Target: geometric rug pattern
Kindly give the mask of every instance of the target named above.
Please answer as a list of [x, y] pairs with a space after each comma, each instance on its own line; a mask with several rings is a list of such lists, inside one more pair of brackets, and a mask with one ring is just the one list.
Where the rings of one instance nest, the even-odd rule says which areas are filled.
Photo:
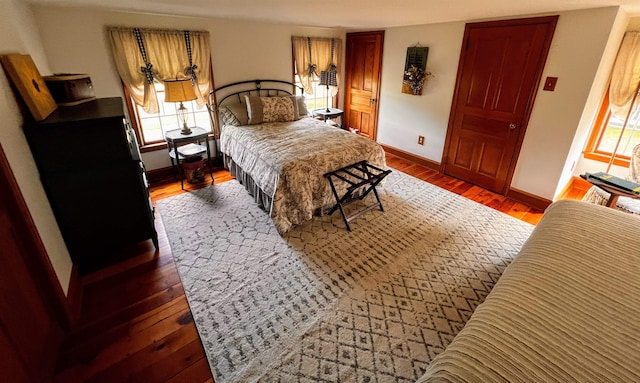
[[413, 382], [420, 377], [431, 360], [447, 346], [486, 296], [531, 233], [533, 226], [394, 169], [378, 189], [385, 211], [373, 210], [350, 222], [353, 232], [347, 232], [338, 211], [331, 216], [315, 217], [280, 237], [267, 213], [260, 209], [242, 186], [235, 180], [157, 201], [158, 212], [162, 217], [182, 282], [216, 382]]

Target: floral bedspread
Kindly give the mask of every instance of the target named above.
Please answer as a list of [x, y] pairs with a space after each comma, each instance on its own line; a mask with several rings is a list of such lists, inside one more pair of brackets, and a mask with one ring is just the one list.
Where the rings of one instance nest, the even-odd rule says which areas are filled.
[[261, 190], [272, 198], [270, 215], [279, 233], [284, 234], [294, 226], [312, 218], [315, 209], [335, 205], [335, 199], [331, 191], [329, 181], [323, 175], [328, 172], [364, 160], [375, 166], [386, 169], [385, 152], [378, 143], [369, 139], [329, 125], [312, 118], [304, 118], [298, 121], [265, 123], [257, 125], [239, 126], [225, 126], [222, 130], [220, 141], [221, 151], [228, 156], [250, 176]]

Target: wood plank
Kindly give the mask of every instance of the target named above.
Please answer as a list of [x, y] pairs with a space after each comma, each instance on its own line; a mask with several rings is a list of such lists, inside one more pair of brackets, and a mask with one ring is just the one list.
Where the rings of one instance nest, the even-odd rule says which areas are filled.
[[571, 179], [559, 194], [558, 199], [581, 199], [586, 193], [593, 185], [587, 181], [579, 177], [572, 177]]
[[530, 211], [525, 213], [523, 217], [521, 218], [522, 220], [531, 224], [535, 225], [539, 222], [543, 215], [543, 213], [541, 212]]
[[506, 211], [507, 214], [519, 219], [523, 219], [525, 215], [529, 210], [529, 207], [518, 202], [516, 202], [511, 209], [507, 212]]
[[[133, 382], [159, 383], [168, 381], [193, 364], [202, 360], [206, 360], [201, 351], [202, 347], [199, 339], [192, 341], [184, 346], [172, 352], [163, 358], [156, 359], [154, 363], [134, 373], [131, 380]], [[208, 378], [213, 381], [210, 370]]]
[[189, 325], [193, 326], [190, 309], [186, 307], [179, 311], [166, 316], [158, 317], [158, 321], [143, 329], [133, 326], [128, 334], [120, 334], [120, 329], [114, 330], [117, 334], [110, 334], [111, 342], [105, 342], [105, 335], [95, 338], [94, 344], [85, 344], [78, 349], [74, 349], [72, 353], [66, 356], [66, 360], [62, 361], [62, 366], [69, 362], [71, 367], [61, 371], [59, 378], [63, 378], [68, 374], [81, 381], [85, 381], [99, 372], [129, 357], [133, 354], [176, 331], [183, 326]]
[[167, 382], [172, 383], [197, 383], [204, 382], [210, 379], [211, 372], [206, 358], [201, 358], [193, 364], [188, 367], [167, 381]]
[[117, 307], [128, 306], [150, 295], [161, 292], [180, 282], [180, 279], [174, 264], [169, 264], [147, 272], [139, 274], [129, 274], [129, 280], [123, 280], [120, 278], [112, 285], [101, 284], [102, 289], [91, 288], [85, 301], [87, 307], [82, 316], [81, 323], [89, 323], [102, 317], [105, 312], [112, 312], [117, 310]]
[[107, 347], [122, 338], [128, 338], [134, 336], [149, 327], [165, 319], [169, 316], [185, 310], [189, 308], [184, 295], [183, 295], [155, 309], [145, 312], [139, 316], [119, 325], [113, 326], [102, 332], [96, 332], [88, 339], [76, 341], [72, 347], [68, 347], [63, 355], [59, 358], [59, 367], [65, 367], [65, 363], [69, 361], [73, 362]]
[[456, 194], [461, 195], [470, 190], [473, 186], [472, 184], [461, 181], [457, 186], [452, 187], [451, 191]]
[[136, 318], [179, 298], [184, 296], [184, 290], [181, 283], [177, 283], [167, 289], [155, 294], [153, 294], [129, 306], [124, 307], [117, 311], [108, 313], [100, 319], [85, 325], [76, 329], [68, 335], [65, 341], [65, 348], [69, 349], [90, 339], [96, 334], [106, 333], [111, 329], [120, 326], [125, 326]]
[[[200, 348], [201, 349], [199, 337], [195, 326], [185, 326], [171, 333], [165, 337], [130, 355], [121, 361], [110, 366], [92, 377], [88, 381], [94, 383], [129, 382], [149, 382], [154, 381], [159, 382], [167, 379], [174, 375], [176, 371], [182, 371], [193, 363], [194, 356], [201, 358]], [[162, 363], [172, 362], [169, 368], [162, 369]], [[152, 379], [150, 375], [160, 376], [158, 379]], [[183, 356], [187, 350], [187, 357]], [[158, 372], [165, 372], [159, 375]]]

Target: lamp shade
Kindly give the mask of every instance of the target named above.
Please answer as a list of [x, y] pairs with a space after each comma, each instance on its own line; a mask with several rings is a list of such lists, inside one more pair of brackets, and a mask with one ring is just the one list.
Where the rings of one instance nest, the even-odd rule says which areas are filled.
[[320, 85], [333, 86], [337, 86], [337, 75], [336, 71], [331, 70], [329, 71], [321, 71], [320, 76]]
[[195, 100], [196, 97], [191, 80], [173, 80], [164, 82], [165, 90], [165, 102], [178, 102]]

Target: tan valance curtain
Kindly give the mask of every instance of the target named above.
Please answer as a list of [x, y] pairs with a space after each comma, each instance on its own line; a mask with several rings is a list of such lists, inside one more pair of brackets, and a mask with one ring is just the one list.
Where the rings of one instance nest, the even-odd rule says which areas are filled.
[[[193, 78], [197, 107], [205, 106], [211, 86], [211, 56], [208, 32], [198, 31], [159, 30], [116, 27], [109, 27], [108, 32], [111, 43], [115, 64], [123, 83], [130, 93], [135, 103], [142, 106], [146, 113], [158, 113], [159, 109], [156, 92], [151, 80], [155, 79], [161, 81]], [[187, 46], [189, 40], [191, 56], [190, 64]]]
[[[313, 94], [312, 83], [314, 79], [309, 71], [312, 66], [315, 70], [315, 75], [319, 75], [321, 71], [328, 71], [332, 62], [331, 63], [332, 40], [334, 45], [333, 64], [339, 69], [342, 52], [342, 40], [336, 38], [300, 37], [294, 36], [292, 39], [293, 52], [296, 65], [296, 69], [301, 81], [304, 91], [308, 94]], [[338, 91], [338, 87], [331, 87], [331, 93], [334, 97]], [[340, 77], [338, 74], [338, 85], [340, 82]]]
[[611, 111], [618, 118], [625, 120], [628, 114], [634, 99], [634, 95], [638, 90], [638, 86], [640, 82], [640, 31], [630, 31], [625, 34], [614, 65], [611, 78], [609, 98]]

